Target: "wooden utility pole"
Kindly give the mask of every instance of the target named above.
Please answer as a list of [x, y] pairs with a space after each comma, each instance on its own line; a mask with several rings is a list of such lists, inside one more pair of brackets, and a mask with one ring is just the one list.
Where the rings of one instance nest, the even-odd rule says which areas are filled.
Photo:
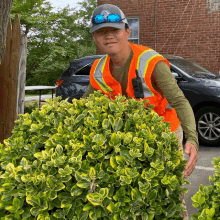
[[20, 41], [21, 37], [20, 32], [20, 21], [18, 15], [16, 15], [13, 24], [11, 28], [11, 21], [9, 20], [8, 24], [6, 42], [6, 46], [4, 54], [1, 61], [0, 70], [0, 143], [3, 143], [3, 140], [11, 136], [11, 133], [15, 123], [14, 122], [16, 119], [16, 115], [17, 93], [17, 70], [19, 61], [20, 53]]
[[1, 60], [4, 53], [6, 42], [7, 30], [8, 22], [10, 17], [10, 13], [12, 5], [13, 0], [0, 0], [0, 62], [1, 64]]

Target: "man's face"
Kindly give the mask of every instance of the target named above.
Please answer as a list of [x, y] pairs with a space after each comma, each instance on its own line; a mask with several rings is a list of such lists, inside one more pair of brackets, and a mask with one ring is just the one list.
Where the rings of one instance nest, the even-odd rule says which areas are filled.
[[113, 55], [120, 53], [127, 45], [127, 39], [130, 35], [130, 29], [125, 30], [125, 28], [121, 29], [119, 29], [111, 27], [105, 27], [96, 31], [92, 34], [93, 38], [93, 39], [98, 47], [104, 54]]

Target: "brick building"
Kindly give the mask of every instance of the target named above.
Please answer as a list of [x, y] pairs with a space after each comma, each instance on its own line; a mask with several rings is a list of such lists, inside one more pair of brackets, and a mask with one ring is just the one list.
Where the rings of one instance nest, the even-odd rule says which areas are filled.
[[220, 71], [220, 9], [216, 12], [209, 13], [210, 10], [208, 6], [207, 0], [128, 0], [98, 0], [98, 5], [105, 4], [105, 3], [117, 5], [125, 14], [128, 20], [131, 31], [130, 41], [139, 44], [144, 45], [153, 49], [163, 55], [169, 54], [183, 57], [196, 62], [218, 75]]

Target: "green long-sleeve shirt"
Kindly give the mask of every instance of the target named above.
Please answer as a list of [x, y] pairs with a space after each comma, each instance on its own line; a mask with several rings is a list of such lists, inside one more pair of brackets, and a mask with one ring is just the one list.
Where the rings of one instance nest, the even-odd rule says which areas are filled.
[[[194, 114], [192, 109], [188, 101], [185, 97], [182, 91], [178, 86], [175, 79], [166, 63], [163, 61], [159, 61], [155, 66], [152, 74], [151, 81], [153, 86], [156, 91], [166, 98], [170, 105], [176, 110], [178, 118], [180, 122], [184, 132], [185, 133], [186, 143], [191, 143], [199, 150], [198, 134], [196, 130], [196, 126]], [[124, 66], [120, 69], [112, 69], [112, 76], [121, 84], [122, 90], [122, 95], [127, 96], [126, 90], [127, 86], [128, 75], [130, 64], [133, 56], [132, 52]], [[88, 88], [82, 98], [86, 98], [96, 90], [89, 84]]]

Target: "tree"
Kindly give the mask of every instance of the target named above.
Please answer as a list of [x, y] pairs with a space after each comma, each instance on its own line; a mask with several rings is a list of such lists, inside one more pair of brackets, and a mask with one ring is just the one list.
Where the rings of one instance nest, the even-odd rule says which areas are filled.
[[211, 13], [217, 11], [218, 11], [220, 4], [220, 0], [207, 0], [207, 3], [209, 3], [209, 7], [210, 11], [208, 12]]
[[57, 12], [53, 12], [51, 4], [45, 0], [26, 0], [26, 2], [20, 2], [20, 0], [14, 0], [13, 6], [11, 12], [12, 20], [17, 12], [19, 15], [23, 33], [27, 35], [28, 43], [27, 68], [27, 81], [26, 85], [35, 85], [39, 84], [48, 85], [55, 85], [56, 80], [69, 65], [69, 61], [83, 56], [95, 54], [96, 48], [93, 42], [91, 34], [89, 34], [89, 29], [88, 22], [85, 22], [84, 16], [87, 12], [91, 18], [91, 10], [96, 7], [96, 1], [92, 0], [86, 0], [82, 3], [81, 7], [77, 12], [76, 8], [71, 8], [68, 6]]
[[6, 41], [6, 36], [7, 32], [6, 32], [8, 24], [9, 16], [10, 18], [10, 13], [12, 5], [13, 0], [1, 0], [0, 3], [0, 64], [5, 49]]

